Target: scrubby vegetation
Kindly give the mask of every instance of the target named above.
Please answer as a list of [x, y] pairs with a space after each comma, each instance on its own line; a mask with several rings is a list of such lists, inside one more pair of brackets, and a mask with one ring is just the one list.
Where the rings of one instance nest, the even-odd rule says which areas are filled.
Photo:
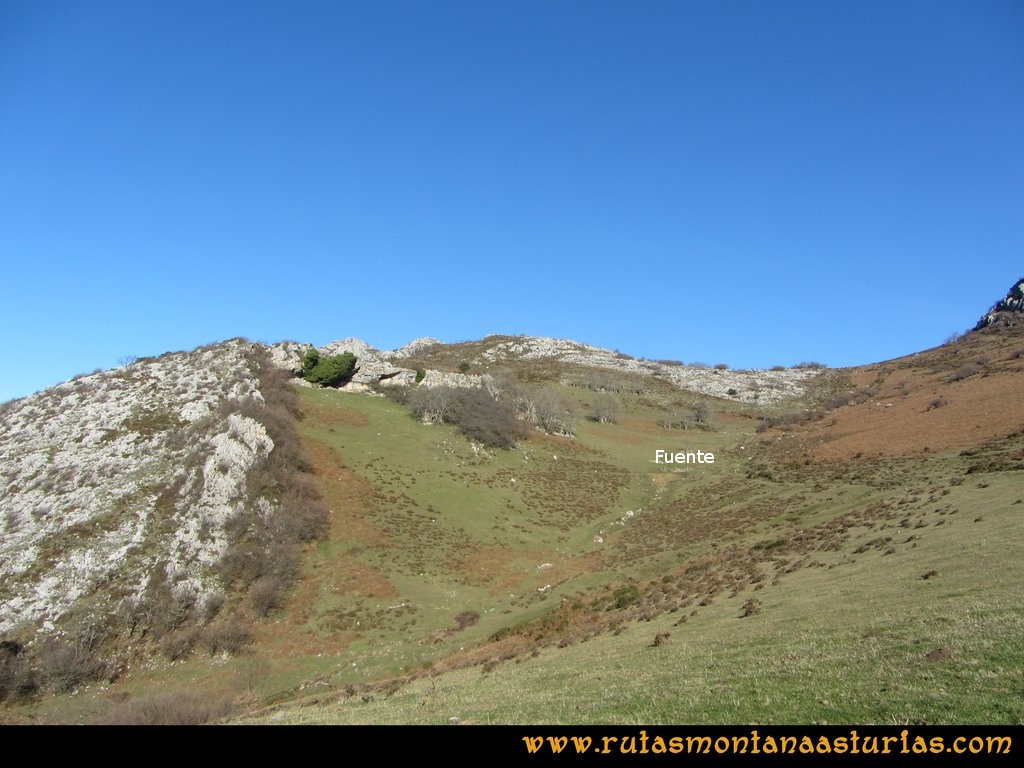
[[306, 381], [323, 386], [334, 387], [341, 385], [350, 378], [355, 369], [357, 360], [354, 354], [348, 352], [338, 355], [322, 357], [316, 349], [311, 347], [303, 356], [301, 361], [302, 371], [302, 376]]
[[687, 430], [695, 428], [702, 429], [706, 431], [714, 431], [717, 425], [717, 415], [713, 406], [706, 401], [699, 401], [685, 406], [678, 406], [671, 409], [659, 420], [659, 424], [666, 429], [678, 429]]
[[425, 422], [454, 425], [469, 439], [494, 448], [509, 448], [527, 434], [524, 425], [508, 402], [496, 399], [483, 388], [457, 388], [442, 386], [438, 387], [417, 387], [411, 390], [389, 388], [389, 395], [405, 403], [412, 413]]
[[[297, 397], [285, 372], [271, 364], [263, 352], [255, 351], [253, 358], [264, 400], [249, 399], [229, 406], [263, 424], [275, 447], [263, 464], [249, 473], [250, 511], [230, 521], [228, 549], [220, 564], [220, 572], [226, 584], [248, 591], [253, 607], [258, 615], [263, 616], [279, 606], [284, 593], [295, 578], [300, 544], [317, 539], [326, 531], [329, 517], [314, 481], [308, 473], [309, 466], [302, 454], [296, 430], [296, 421], [301, 415]], [[262, 511], [268, 507], [274, 512], [269, 515]]]
[[576, 429], [577, 406], [553, 385], [528, 386], [520, 383], [515, 375], [506, 369], [482, 376], [480, 387], [423, 386], [407, 387], [393, 386], [379, 387], [379, 391], [390, 399], [403, 404], [418, 418], [426, 423], [455, 425], [466, 438], [493, 448], [510, 448], [529, 434], [532, 425], [550, 434], [572, 436]]
[[830, 413], [845, 406], [855, 405], [866, 401], [876, 396], [878, 392], [877, 387], [862, 387], [858, 389], [841, 391], [827, 397], [821, 404], [815, 407], [776, 416], [763, 416], [757, 431], [761, 433], [775, 426], [781, 426], [785, 428], [820, 420]]

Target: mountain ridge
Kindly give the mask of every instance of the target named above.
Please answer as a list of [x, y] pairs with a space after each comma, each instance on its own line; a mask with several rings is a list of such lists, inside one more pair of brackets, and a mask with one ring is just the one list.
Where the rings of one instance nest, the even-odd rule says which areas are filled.
[[[801, 382], [813, 377], [821, 366], [766, 369], [730, 369], [724, 365], [714, 366], [639, 359], [627, 354], [576, 341], [551, 337], [491, 335], [475, 341], [447, 344], [428, 337], [421, 337], [395, 350], [380, 350], [357, 338], [345, 338], [316, 347], [323, 356], [351, 352], [357, 356], [359, 369], [347, 390], [364, 391], [361, 387], [379, 383], [414, 385], [419, 363], [430, 360], [433, 352], [462, 353], [460, 360], [472, 374], [462, 373], [456, 364], [443, 371], [423, 364], [425, 386], [476, 386], [482, 373], [523, 362], [550, 361], [569, 367], [599, 369], [648, 378], [660, 378], [677, 388], [725, 400], [750, 403], [771, 403], [801, 394]], [[294, 341], [269, 345], [274, 358], [280, 365], [292, 368], [303, 346]]]

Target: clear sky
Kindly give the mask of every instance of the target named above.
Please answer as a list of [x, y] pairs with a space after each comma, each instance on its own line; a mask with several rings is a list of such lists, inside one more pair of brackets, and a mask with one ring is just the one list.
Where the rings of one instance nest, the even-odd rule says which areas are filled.
[[133, 355], [152, 355], [240, 335], [260, 341], [291, 339], [321, 344], [350, 335], [387, 350], [424, 334], [453, 342], [504, 332], [571, 338], [641, 356], [757, 368], [815, 359], [836, 366], [872, 362], [927, 348], [968, 327], [1024, 273], [1024, 3], [1014, 0], [689, 1], [518, 0], [514, 2], [130, 0], [1, 0], [0, 13], [0, 401], [19, 396]]

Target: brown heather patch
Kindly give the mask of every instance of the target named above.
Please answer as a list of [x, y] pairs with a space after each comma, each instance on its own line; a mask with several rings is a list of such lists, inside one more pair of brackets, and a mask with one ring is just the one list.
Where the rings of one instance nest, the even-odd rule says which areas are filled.
[[263, 622], [254, 627], [253, 635], [257, 646], [264, 652], [276, 659], [302, 658], [322, 654], [339, 654], [359, 637], [354, 632], [330, 632], [326, 628], [303, 626], [298, 617], [292, 616], [289, 620], [277, 622]]
[[[923, 452], [962, 449], [1004, 435], [1008, 429], [1024, 423], [1024, 398], [1020, 398], [1020, 376], [1006, 372], [949, 383], [936, 383], [933, 376], [907, 375], [906, 389], [912, 393], [905, 397], [887, 393], [862, 404], [834, 410], [835, 425], [829, 426], [830, 418], [809, 426], [806, 431], [807, 437], [825, 439], [814, 450], [814, 456], [823, 459], [846, 459], [859, 454], [877, 456], [897, 456]], [[947, 402], [942, 408], [928, 408], [931, 401], [940, 396]]]
[[334, 593], [376, 598], [397, 596], [398, 592], [382, 571], [373, 566], [350, 559], [335, 560], [318, 569], [323, 587]]
[[[326, 595], [352, 595], [364, 598], [394, 597], [398, 592], [380, 569], [358, 560], [358, 552], [310, 549], [304, 558], [306, 566], [290, 595], [279, 622], [258, 624], [255, 631], [259, 647], [273, 649], [273, 655], [287, 658], [339, 653], [359, 636], [355, 632], [324, 624], [324, 609], [318, 607]], [[385, 539], [383, 532], [369, 520], [368, 506], [373, 495], [370, 483], [345, 465], [330, 447], [313, 438], [302, 437], [302, 451], [310, 464], [324, 503], [331, 512], [328, 542], [353, 542], [354, 548], [381, 544]], [[341, 413], [340, 423], [356, 424], [361, 413]], [[319, 418], [318, 414], [306, 418]]]
[[523, 587], [524, 582], [532, 582], [544, 579], [546, 571], [537, 571], [536, 566], [545, 562], [550, 562], [558, 555], [553, 550], [541, 547], [517, 550], [506, 547], [490, 546], [479, 548], [458, 563], [458, 570], [463, 574], [467, 584], [480, 587], [490, 587], [489, 594], [495, 596], [517, 591]]
[[558, 584], [586, 574], [601, 570], [606, 566], [607, 559], [604, 553], [595, 551], [582, 554], [568, 559], [560, 563], [554, 563], [552, 568], [543, 572], [549, 575], [544, 583]]
[[343, 464], [335, 451], [325, 444], [312, 438], [303, 438], [303, 452], [312, 465], [324, 503], [332, 510], [330, 540], [356, 539], [367, 544], [380, 544], [384, 539], [383, 532], [369, 520], [368, 504], [373, 495], [370, 482]]
[[[886, 362], [838, 371], [829, 379], [830, 385], [818, 393], [818, 405], [777, 417], [776, 425], [767, 430], [762, 445], [770, 446], [774, 454], [796, 439], [808, 452], [804, 458], [822, 460], [847, 460], [853, 458], [910, 456], [969, 448], [1008, 434], [1024, 425], [1024, 398], [1020, 397], [1020, 383], [1024, 368], [1024, 355], [1017, 354], [1024, 344], [1024, 328], [974, 332], [956, 342]], [[961, 372], [968, 369], [975, 372], [964, 377]]]

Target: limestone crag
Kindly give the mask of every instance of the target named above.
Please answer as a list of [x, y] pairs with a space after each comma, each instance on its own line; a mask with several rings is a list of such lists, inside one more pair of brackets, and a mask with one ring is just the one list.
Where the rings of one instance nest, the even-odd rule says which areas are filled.
[[[411, 385], [415, 383], [416, 371], [399, 367], [390, 362], [388, 353], [383, 353], [360, 339], [346, 338], [329, 343], [317, 349], [323, 357], [348, 353], [354, 354], [357, 359], [355, 374], [341, 389], [348, 391], [365, 391], [367, 387], [377, 384], [388, 385], [404, 384]], [[301, 368], [299, 361], [309, 345], [298, 345], [298, 349], [289, 346], [288, 353], [293, 355], [288, 367]]]
[[549, 359], [586, 368], [596, 368], [644, 376], [656, 376], [670, 382], [681, 389], [721, 398], [749, 402], [769, 403], [800, 394], [805, 381], [819, 373], [812, 369], [787, 369], [779, 371], [757, 370], [721, 370], [698, 366], [676, 365], [636, 359], [618, 352], [574, 341], [542, 337], [523, 336], [497, 343], [480, 355], [483, 361], [500, 366], [511, 361]]
[[248, 355], [254, 345], [239, 340], [187, 352], [168, 354], [76, 379], [2, 406], [0, 416], [0, 633], [59, 629], [60, 619], [86, 597], [94, 612], [112, 612], [139, 599], [154, 579], [171, 583], [176, 594], [189, 596], [199, 607], [223, 591], [214, 569], [226, 546], [225, 524], [243, 509], [249, 470], [274, 448], [262, 423], [225, 408], [223, 404], [262, 397]]
[[[691, 365], [675, 365], [639, 359], [614, 351], [570, 340], [530, 336], [508, 337], [495, 336], [485, 339], [486, 348], [467, 360], [477, 369], [484, 371], [504, 367], [519, 361], [551, 359], [583, 369], [599, 369], [648, 377], [656, 376], [682, 389], [705, 395], [743, 402], [771, 403], [801, 394], [807, 381], [819, 372], [811, 369], [759, 370], [723, 370]], [[382, 351], [357, 338], [345, 338], [317, 348], [321, 355], [333, 355], [350, 352], [357, 356], [357, 372], [343, 390], [361, 392], [374, 385], [415, 385], [416, 372], [393, 362], [414, 358], [416, 354], [445, 344], [431, 337], [421, 337], [396, 350]], [[464, 374], [427, 369], [420, 385], [465, 387], [481, 385], [480, 374]], [[287, 366], [296, 370], [300, 356], [308, 347], [293, 345], [281, 350], [277, 359], [291, 359]]]
[[983, 316], [979, 320], [974, 329], [979, 330], [983, 328], [997, 325], [1010, 326], [1016, 325], [1022, 322], [1021, 314], [1024, 313], [1024, 278], [1014, 284], [1004, 298], [999, 301]]

